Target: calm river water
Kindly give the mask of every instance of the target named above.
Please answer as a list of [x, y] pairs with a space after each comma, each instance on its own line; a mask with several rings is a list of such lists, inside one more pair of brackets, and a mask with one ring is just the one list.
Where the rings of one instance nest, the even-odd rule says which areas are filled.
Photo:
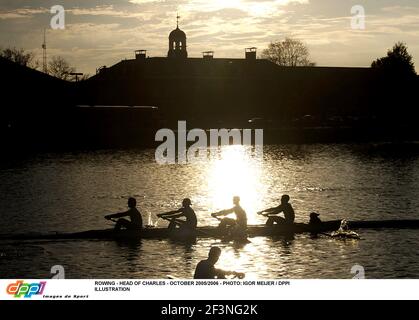
[[[211, 212], [231, 207], [231, 197], [238, 194], [251, 224], [263, 223], [264, 219], [256, 215], [257, 211], [277, 204], [282, 194], [290, 194], [298, 222], [306, 222], [310, 211], [319, 211], [323, 220], [347, 218], [351, 220], [368, 219], [419, 218], [419, 146], [411, 144], [310, 145], [265, 146], [263, 161], [258, 161], [249, 150], [241, 146], [226, 146], [219, 149], [216, 157], [193, 164], [181, 165], [158, 165], [154, 158], [154, 150], [108, 151], [50, 154], [45, 154], [16, 159], [2, 158], [0, 164], [0, 234], [35, 232], [69, 232], [108, 228], [112, 225], [102, 218], [106, 214], [125, 210], [127, 197], [136, 197], [146, 222], [158, 213], [178, 208], [183, 197], [191, 197], [200, 225], [216, 225], [217, 221], [210, 217]], [[49, 278], [52, 265], [64, 265], [67, 278], [164, 278], [169, 274], [184, 278], [191, 278], [197, 262], [206, 257], [209, 248], [216, 243], [224, 249], [218, 267], [246, 272], [247, 278], [352, 278], [351, 269], [356, 263], [364, 266], [366, 278], [419, 278], [419, 230], [361, 230], [362, 240], [343, 241], [321, 236], [314, 239], [307, 235], [296, 235], [293, 239], [277, 238], [252, 238], [250, 243], [241, 248], [215, 240], [199, 240], [191, 245], [169, 241], [146, 240], [136, 243], [109, 241], [46, 241], [19, 243], [0, 241], [0, 278]]]

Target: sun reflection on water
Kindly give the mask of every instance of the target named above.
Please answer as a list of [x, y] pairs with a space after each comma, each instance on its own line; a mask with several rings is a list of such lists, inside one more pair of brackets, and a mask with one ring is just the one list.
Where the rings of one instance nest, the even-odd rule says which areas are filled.
[[256, 213], [260, 205], [265, 190], [262, 181], [262, 161], [252, 155], [252, 147], [239, 145], [223, 146], [217, 157], [211, 161], [207, 173], [208, 188], [209, 194], [208, 194], [210, 206], [209, 210], [216, 211], [233, 207], [232, 200], [233, 196], [240, 196], [243, 209], [247, 212], [249, 225], [258, 221]]

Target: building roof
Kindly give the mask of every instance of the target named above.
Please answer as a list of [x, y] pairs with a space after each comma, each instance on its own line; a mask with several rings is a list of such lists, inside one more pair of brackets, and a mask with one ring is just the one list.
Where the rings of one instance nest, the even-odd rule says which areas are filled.
[[185, 32], [180, 29], [179, 28], [178, 26], [177, 28], [170, 33], [169, 36], [170, 39], [185, 39], [186, 37], [186, 36]]
[[140, 60], [124, 60], [104, 70], [104, 72], [96, 75], [92, 78], [105, 79], [113, 79], [146, 77], [159, 78], [187, 77], [210, 78], [240, 78], [244, 77], [263, 78], [275, 78], [285, 74], [291, 77], [297, 77], [304, 74], [307, 75], [307, 70], [311, 75], [329, 73], [349, 74], [369, 72], [371, 68], [344, 68], [322, 67], [281, 67], [267, 60], [263, 59], [250, 60], [246, 59], [218, 58], [209, 59], [197, 58], [190, 58], [179, 60], [175, 60], [162, 57], [154, 57]]

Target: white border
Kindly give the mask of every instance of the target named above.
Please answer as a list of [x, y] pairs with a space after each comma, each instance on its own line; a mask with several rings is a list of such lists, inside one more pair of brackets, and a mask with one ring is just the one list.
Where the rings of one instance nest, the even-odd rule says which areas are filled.
[[[111, 279], [93, 280], [53, 280], [49, 279], [43, 280], [23, 280], [27, 283], [38, 283], [42, 281], [47, 281], [43, 295], [35, 295], [30, 298], [16, 298], [6, 292], [8, 285], [17, 281], [18, 279], [0, 280], [0, 300], [54, 300], [53, 296], [60, 296], [57, 300], [296, 300], [415, 300], [419, 300], [419, 280], [289, 280], [262, 280], [266, 282], [273, 281], [275, 285], [247, 285], [242, 281], [235, 280], [235, 285], [200, 285], [192, 280], [134, 280], [130, 279], [120, 280]], [[119, 287], [120, 281], [131, 282], [135, 284], [127, 286], [131, 291], [96, 291], [95, 288], [104, 288], [108, 286], [97, 286], [95, 281], [115, 281], [115, 287]], [[147, 281], [163, 281], [166, 285], [143, 285]], [[178, 281], [186, 281], [191, 284], [186, 285], [178, 284]], [[284, 281], [290, 283], [284, 285]], [[82, 296], [79, 299], [74, 296]], [[279, 281], [283, 281], [281, 286]], [[66, 299], [65, 296], [71, 296]]]

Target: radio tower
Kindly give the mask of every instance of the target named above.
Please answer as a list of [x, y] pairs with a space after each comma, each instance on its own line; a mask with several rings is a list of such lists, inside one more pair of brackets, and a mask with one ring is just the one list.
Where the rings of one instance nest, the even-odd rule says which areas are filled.
[[43, 71], [44, 73], [48, 73], [47, 59], [46, 42], [46, 29], [44, 29], [44, 35], [42, 47], [43, 51]]

